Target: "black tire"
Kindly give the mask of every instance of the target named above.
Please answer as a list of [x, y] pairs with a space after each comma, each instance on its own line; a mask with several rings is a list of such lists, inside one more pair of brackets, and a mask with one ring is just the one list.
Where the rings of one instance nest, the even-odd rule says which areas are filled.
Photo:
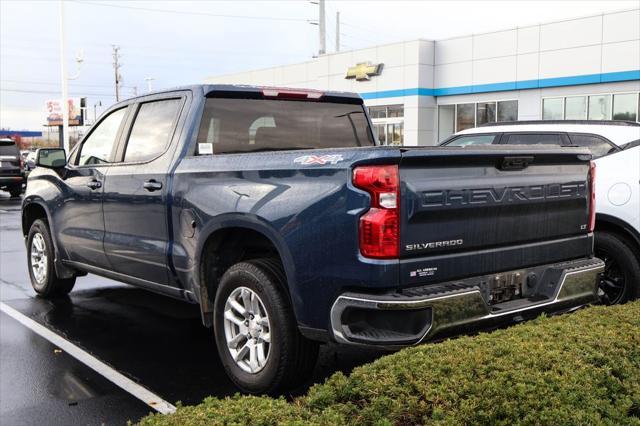
[[[228, 375], [240, 390], [247, 393], [258, 394], [271, 394], [295, 387], [310, 377], [318, 356], [319, 344], [303, 337], [300, 333], [287, 295], [284, 290], [286, 283], [285, 275], [279, 262], [271, 259], [258, 259], [235, 264], [227, 270], [221, 279], [216, 295], [214, 314], [214, 329], [216, 343], [221, 361]], [[225, 307], [228, 297], [237, 289], [242, 287], [247, 288], [257, 294], [265, 309], [269, 319], [269, 327], [270, 341], [266, 363], [261, 370], [253, 373], [245, 371], [236, 363], [227, 344], [224, 319]]]
[[[54, 263], [55, 256], [53, 244], [47, 222], [41, 219], [37, 219], [32, 225], [29, 231], [27, 241], [27, 252], [28, 268], [32, 286], [38, 295], [47, 298], [53, 298], [67, 295], [74, 287], [76, 278], [61, 279], [57, 277], [55, 270]], [[35, 274], [33, 264], [34, 258], [31, 253], [37, 252], [33, 242], [34, 238], [41, 242], [44, 246], [43, 251], [46, 256], [46, 261], [41, 269], [45, 275], [38, 277]], [[34, 260], [42, 259], [40, 258]]]
[[15, 198], [19, 197], [22, 193], [22, 186], [14, 186], [9, 189], [9, 191], [11, 198]]
[[637, 299], [640, 294], [640, 263], [632, 248], [632, 243], [623, 236], [618, 234], [604, 231], [595, 232], [595, 256], [605, 261], [605, 272], [602, 274], [600, 282], [600, 300], [602, 304], [611, 305], [618, 304]]

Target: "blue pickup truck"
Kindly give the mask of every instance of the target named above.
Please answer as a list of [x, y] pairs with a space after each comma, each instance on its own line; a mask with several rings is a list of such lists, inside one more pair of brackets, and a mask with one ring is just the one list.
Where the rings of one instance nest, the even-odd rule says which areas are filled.
[[97, 274], [200, 305], [204, 325], [212, 328], [220, 357], [230, 378], [246, 393], [270, 393], [294, 386], [307, 378], [316, 361], [319, 343], [327, 342], [395, 348], [534, 317], [542, 312], [565, 312], [597, 300], [598, 276], [604, 263], [593, 256], [593, 168], [588, 151], [581, 148], [497, 147], [465, 148], [377, 146], [364, 103], [356, 94], [225, 85], [200, 85], [150, 94], [121, 102], [110, 108], [68, 155], [61, 149], [40, 149], [37, 155], [37, 168], [30, 174], [22, 211], [22, 227], [28, 253], [28, 268], [34, 289], [41, 297], [60, 297], [71, 291], [78, 276]]

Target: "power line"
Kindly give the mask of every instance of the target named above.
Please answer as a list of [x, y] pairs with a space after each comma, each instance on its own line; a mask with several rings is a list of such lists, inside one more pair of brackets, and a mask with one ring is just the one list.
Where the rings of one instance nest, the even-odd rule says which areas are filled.
[[242, 19], [255, 20], [276, 21], [299, 22], [304, 22], [306, 23], [310, 21], [309, 19], [288, 17], [273, 17], [259, 16], [237, 15], [216, 14], [205, 12], [191, 12], [182, 10], [168, 9], [160, 9], [144, 7], [116, 5], [114, 4], [99, 3], [88, 1], [70, 0], [77, 4], [116, 8], [152, 12], [178, 14], [196, 16], [204, 16], [221, 18]]
[[[27, 84], [32, 85], [30, 84], [41, 85], [57, 86], [60, 84], [57, 82], [31, 81], [23, 80], [12, 80], [2, 79], [0, 82], [4, 83]], [[69, 84], [74, 86], [83, 87], [106, 88], [112, 88], [114, 85], [98, 84], [93, 84], [77, 83], [73, 81], [70, 81]], [[122, 85], [119, 87], [126, 88], [133, 88], [133, 86], [128, 86]]]
[[[55, 94], [59, 95], [61, 93], [58, 91], [38, 90], [34, 90], [12, 89], [0, 88], [1, 93], [2, 92], [24, 93], [37, 94]], [[78, 96], [102, 96], [115, 97], [115, 94], [101, 93], [89, 93], [85, 92], [81, 93], [77, 93], [69, 93], [69, 95]]]

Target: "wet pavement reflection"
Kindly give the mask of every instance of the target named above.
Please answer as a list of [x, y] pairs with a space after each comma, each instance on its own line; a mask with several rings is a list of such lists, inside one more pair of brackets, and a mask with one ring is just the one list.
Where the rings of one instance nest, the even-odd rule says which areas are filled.
[[[224, 397], [239, 392], [226, 376], [218, 358], [212, 331], [202, 325], [197, 306], [91, 275], [78, 279], [74, 290], [69, 297], [51, 301], [36, 297], [30, 286], [26, 264], [26, 253], [20, 229], [20, 200], [0, 197], [0, 300], [80, 347], [118, 371], [172, 403], [197, 404], [206, 396]], [[74, 419], [73, 423], [93, 424], [134, 422], [151, 409], [3, 313], [0, 317], [1, 332], [0, 395], [0, 424], [52, 424], [47, 418], [61, 420], [55, 424], [70, 424], [62, 420]], [[290, 397], [304, 393], [310, 385], [322, 381], [336, 371], [348, 372], [355, 367], [379, 357], [383, 352], [324, 345], [312, 378], [304, 385], [285, 396]]]

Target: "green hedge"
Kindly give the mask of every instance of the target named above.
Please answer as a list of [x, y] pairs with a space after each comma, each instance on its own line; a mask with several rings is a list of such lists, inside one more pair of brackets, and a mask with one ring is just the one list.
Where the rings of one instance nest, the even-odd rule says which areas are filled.
[[141, 421], [141, 425], [268, 424], [412, 424], [438, 423], [455, 424], [640, 424], [640, 301], [622, 306], [588, 308], [572, 314], [539, 319], [503, 330], [406, 349], [355, 369], [349, 377], [337, 372], [323, 384], [313, 386], [307, 394], [290, 403], [282, 399], [236, 395], [227, 399], [206, 398], [201, 405], [179, 408], [174, 415], [150, 415]]

